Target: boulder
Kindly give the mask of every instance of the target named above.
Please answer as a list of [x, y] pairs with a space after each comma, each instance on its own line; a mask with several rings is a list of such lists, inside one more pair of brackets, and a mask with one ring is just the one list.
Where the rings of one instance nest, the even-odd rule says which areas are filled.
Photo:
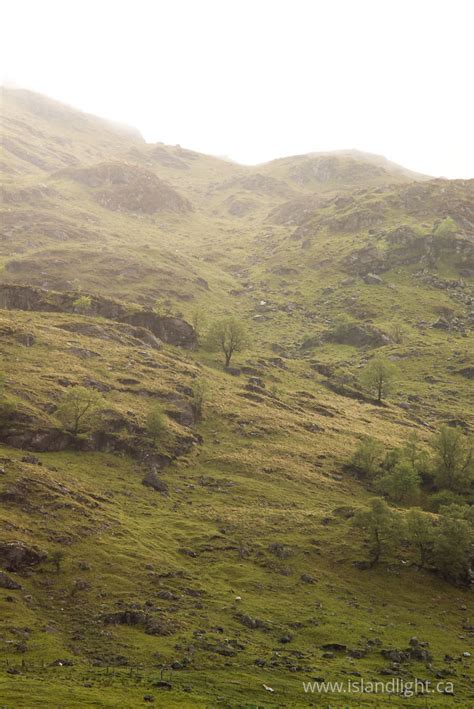
[[432, 327], [436, 329], [446, 330], [450, 330], [451, 326], [448, 320], [445, 318], [441, 316], [435, 323], [433, 323]]
[[337, 643], [327, 643], [323, 645], [320, 648], [326, 651], [335, 652], [344, 652], [347, 650], [347, 646], [345, 644]]
[[168, 494], [168, 487], [167, 483], [160, 478], [155, 470], [151, 469], [146, 474], [142, 481], [142, 484], [164, 494]]
[[368, 273], [363, 279], [366, 284], [375, 285], [382, 285], [383, 283], [383, 279], [379, 276], [373, 273]]
[[260, 619], [252, 617], [246, 614], [238, 614], [236, 617], [242, 624], [251, 629], [258, 629], [267, 630], [269, 626], [266, 622]]

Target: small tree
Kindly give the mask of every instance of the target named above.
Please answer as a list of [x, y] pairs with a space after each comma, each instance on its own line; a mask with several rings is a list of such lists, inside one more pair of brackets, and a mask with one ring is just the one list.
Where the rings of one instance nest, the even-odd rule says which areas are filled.
[[92, 300], [91, 296], [83, 295], [77, 298], [73, 303], [73, 306], [76, 312], [84, 314], [90, 311], [92, 306]]
[[225, 367], [229, 367], [233, 353], [243, 351], [248, 345], [248, 338], [247, 331], [244, 324], [234, 317], [229, 317], [214, 322], [209, 329], [207, 337], [207, 346], [210, 351], [222, 351], [225, 358]]
[[384, 452], [384, 445], [370, 436], [365, 436], [359, 441], [352, 458], [352, 465], [360, 471], [364, 476], [373, 477], [380, 471], [381, 460]]
[[193, 383], [192, 392], [193, 397], [192, 402], [192, 406], [195, 416], [198, 421], [202, 420], [204, 407], [206, 401], [207, 395], [208, 390], [206, 381], [200, 379]]
[[412, 502], [419, 496], [420, 488], [420, 476], [408, 461], [400, 462], [378, 480], [377, 484], [380, 491], [385, 494], [393, 501], [398, 503], [405, 502]]
[[406, 441], [402, 447], [402, 455], [403, 459], [407, 460], [418, 473], [423, 476], [428, 474], [430, 465], [428, 451], [421, 446], [419, 437], [416, 431], [411, 431], [408, 435]]
[[103, 398], [97, 391], [81, 386], [74, 386], [69, 388], [64, 396], [63, 400], [56, 412], [56, 416], [66, 429], [70, 431], [75, 435], [92, 430], [97, 424], [99, 414], [104, 402]]
[[167, 424], [166, 417], [160, 404], [156, 404], [149, 412], [147, 418], [147, 429], [155, 444], [156, 444], [158, 440], [162, 439], [167, 429]]
[[205, 312], [202, 308], [198, 308], [193, 311], [191, 319], [191, 323], [195, 331], [197, 340], [200, 345], [204, 330], [207, 324], [207, 317]]
[[365, 388], [376, 395], [378, 404], [383, 400], [391, 390], [396, 372], [396, 367], [389, 361], [382, 359], [373, 359], [365, 367], [361, 374], [360, 381]]
[[432, 553], [434, 541], [434, 527], [429, 515], [418, 509], [412, 509], [405, 516], [408, 542], [417, 551], [420, 568], [424, 568]]
[[50, 561], [53, 565], [55, 568], [57, 574], [59, 574], [61, 567], [61, 565], [65, 555], [63, 551], [61, 550], [55, 550], [50, 556]]
[[354, 524], [367, 532], [369, 545], [369, 563], [370, 567], [374, 566], [380, 559], [383, 553], [391, 550], [399, 536], [400, 526], [397, 516], [382, 498], [372, 498], [369, 502], [368, 508], [359, 510], [354, 517]]
[[474, 464], [472, 444], [458, 429], [447, 426], [443, 426], [431, 442], [434, 454], [434, 472], [437, 485], [455, 491], [464, 491], [472, 480], [474, 475]]
[[396, 321], [391, 324], [389, 329], [389, 333], [392, 339], [396, 344], [400, 344], [404, 341], [406, 332], [405, 326], [400, 322]]

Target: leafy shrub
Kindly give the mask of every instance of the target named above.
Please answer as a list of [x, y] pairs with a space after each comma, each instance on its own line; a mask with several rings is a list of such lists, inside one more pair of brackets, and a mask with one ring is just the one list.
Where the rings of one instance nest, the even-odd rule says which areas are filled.
[[207, 396], [208, 389], [206, 381], [200, 379], [193, 383], [192, 392], [192, 406], [195, 417], [199, 421], [203, 419], [204, 408]]
[[73, 306], [76, 311], [80, 313], [86, 313], [90, 311], [92, 304], [92, 300], [91, 296], [82, 295], [73, 302]]
[[432, 440], [432, 446], [434, 457], [433, 461], [434, 467], [435, 481], [438, 487], [460, 492], [465, 491], [474, 479], [474, 461], [472, 444], [468, 439], [459, 429], [443, 426]]
[[153, 440], [155, 444], [161, 439], [162, 439], [167, 429], [167, 420], [161, 405], [157, 404], [148, 412], [146, 423], [148, 433]]
[[420, 477], [418, 473], [408, 461], [401, 461], [395, 465], [392, 469], [383, 475], [377, 482], [377, 488], [391, 500], [398, 503], [403, 502], [413, 502], [418, 498], [420, 491]]

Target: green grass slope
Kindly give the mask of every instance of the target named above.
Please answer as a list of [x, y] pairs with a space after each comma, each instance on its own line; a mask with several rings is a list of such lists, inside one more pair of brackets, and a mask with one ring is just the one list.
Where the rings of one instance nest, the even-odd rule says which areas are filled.
[[[389, 447], [399, 445], [415, 430], [425, 446], [443, 421], [472, 430], [473, 181], [428, 180], [378, 158], [357, 153], [299, 156], [249, 168], [173, 146], [145, 144], [138, 136], [28, 92], [6, 91], [2, 100], [4, 189], [1, 209], [0, 282], [110, 297], [132, 309], [153, 307], [191, 321], [198, 311], [210, 321], [231, 314], [246, 321], [252, 344], [234, 358], [239, 377], [223, 371], [219, 355], [141, 340], [131, 326], [92, 313], [5, 309], [0, 311], [1, 370], [15, 414], [0, 425], [0, 544], [21, 543], [39, 552], [38, 563], [0, 567], [16, 588], [0, 587], [0, 704], [10, 707], [140, 707], [149, 694], [162, 707], [295, 707], [468, 706], [472, 705], [473, 593], [416, 566], [409, 548], [365, 571], [356, 564], [366, 556], [365, 535], [351, 524], [352, 515], [375, 493], [372, 484], [358, 480], [346, 465], [359, 440], [368, 433]], [[101, 392], [105, 410], [101, 431], [72, 440], [58, 421], [58, 407], [75, 384]], [[444, 683], [428, 697], [330, 691], [321, 695], [304, 693], [303, 681], [387, 681], [395, 677]], [[361, 367], [377, 354], [397, 364], [398, 374], [391, 398], [381, 407], [356, 390]], [[428, 644], [432, 659], [398, 663], [386, 651], [405, 649], [413, 636]], [[147, 431], [147, 414], [158, 404], [166, 427], [155, 444]], [[206, 385], [203, 418], [195, 413], [195, 383]], [[161, 492], [142, 483], [150, 467], [157, 467]], [[454, 683], [454, 696], [441, 693], [447, 682]]]

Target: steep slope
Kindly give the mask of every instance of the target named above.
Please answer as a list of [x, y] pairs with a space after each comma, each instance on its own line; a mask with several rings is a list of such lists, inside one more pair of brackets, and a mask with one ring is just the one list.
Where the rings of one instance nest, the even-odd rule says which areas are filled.
[[141, 145], [143, 140], [139, 133], [133, 129], [115, 125], [91, 115], [85, 114], [63, 104], [26, 90], [0, 87], [2, 151], [2, 170], [7, 178], [14, 179], [29, 176], [40, 176], [63, 167], [96, 161], [115, 153], [121, 153], [127, 146]]
[[[138, 135], [29, 92], [6, 90], [2, 107], [5, 182], [1, 212], [0, 345], [5, 403], [0, 422], [0, 656], [0, 699], [15, 707], [141, 706], [150, 694], [158, 706], [307, 706], [321, 703], [318, 695], [307, 698], [301, 682], [315, 680], [421, 678], [442, 683], [429, 697], [430, 706], [467, 706], [472, 696], [472, 591], [442, 579], [432, 568], [420, 568], [414, 552], [401, 537], [396, 553], [367, 569], [365, 534], [352, 525], [354, 513], [379, 491], [373, 481], [359, 477], [349, 459], [367, 433], [390, 450], [416, 435], [426, 452], [441, 422], [472, 432], [474, 181], [431, 180], [380, 158], [351, 151], [286, 158], [249, 168], [174, 146], [145, 144]], [[234, 370], [223, 371], [220, 355], [198, 347], [191, 321], [213, 320], [231, 314], [245, 321], [251, 334], [249, 349], [234, 356]], [[91, 430], [76, 434], [61, 420], [61, 408], [75, 386], [100, 395], [102, 412]], [[380, 406], [360, 385], [360, 370], [377, 355], [397, 365], [397, 378], [390, 398]], [[406, 697], [352, 694], [350, 706], [408, 706]], [[431, 489], [424, 485], [418, 503], [430, 512]], [[339, 707], [342, 694], [327, 690], [326, 703]], [[159, 411], [157, 430], [149, 426], [152, 412]], [[452, 679], [455, 696], [444, 693]], [[404, 516], [408, 505], [393, 505]]]

